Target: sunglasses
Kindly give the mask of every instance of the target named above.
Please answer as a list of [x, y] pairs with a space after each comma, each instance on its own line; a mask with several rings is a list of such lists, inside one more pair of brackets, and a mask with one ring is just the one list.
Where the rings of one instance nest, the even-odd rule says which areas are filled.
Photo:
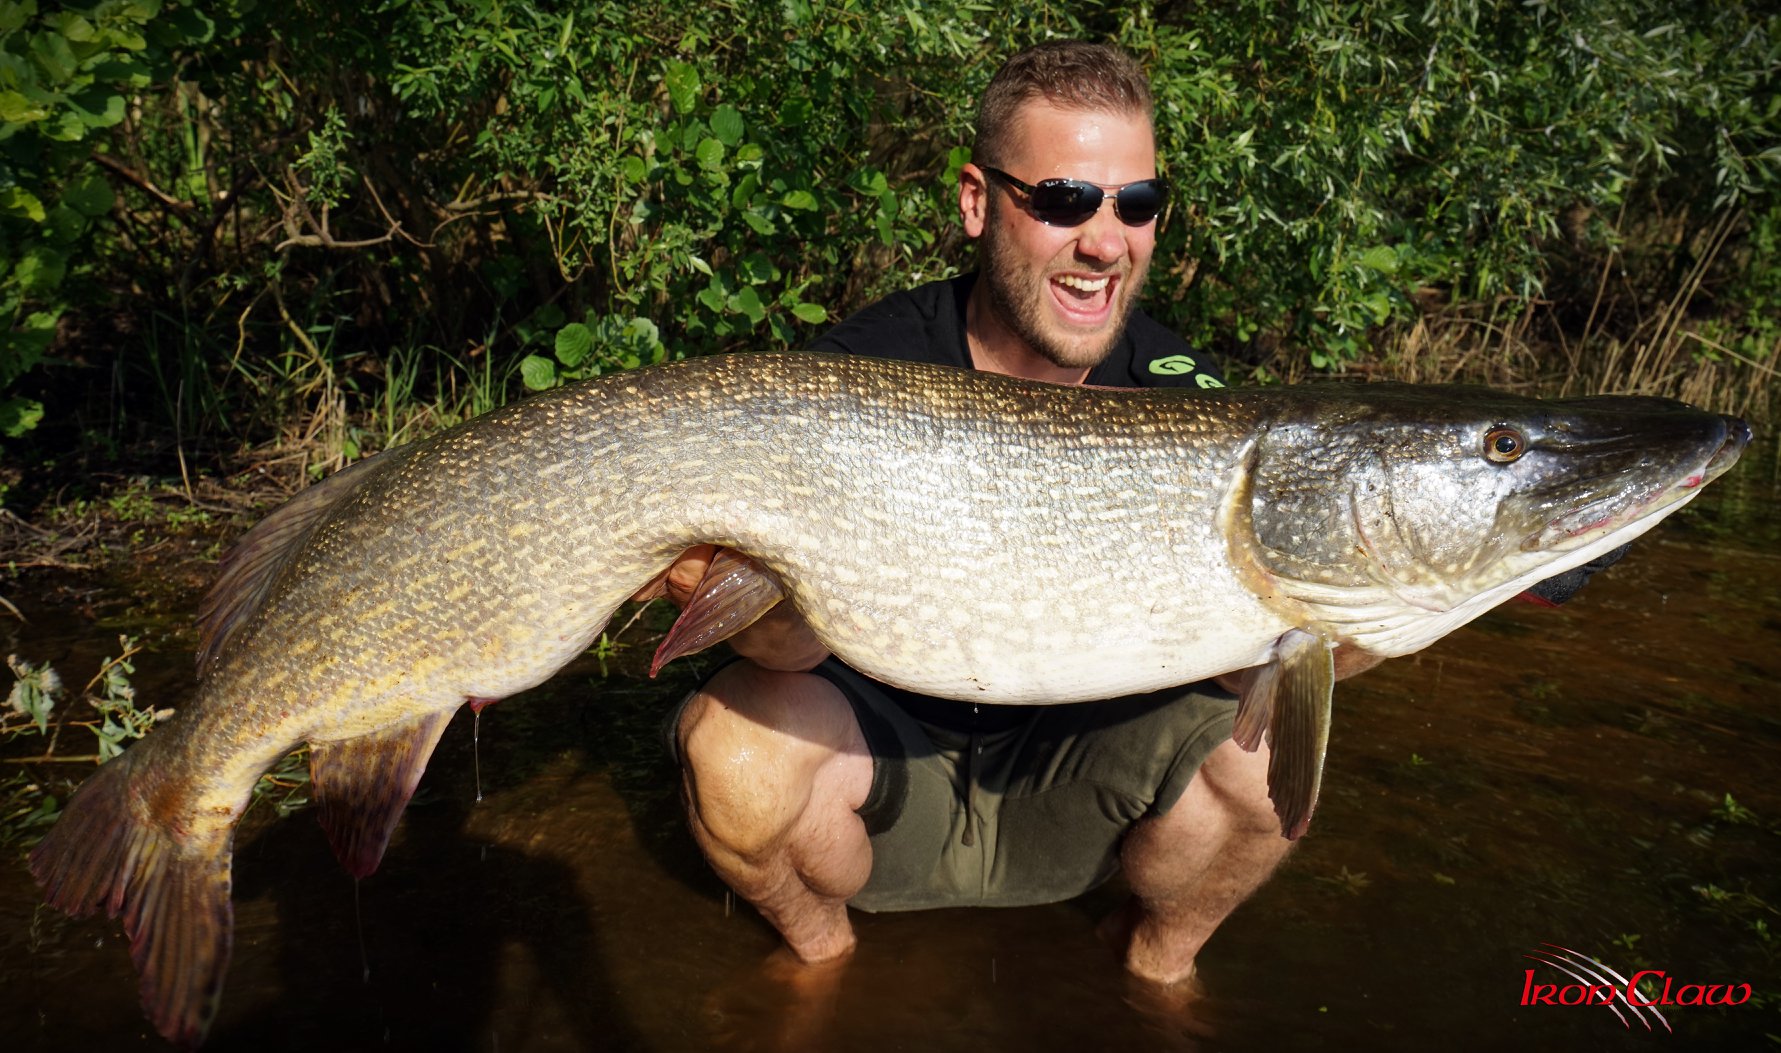
[[1167, 201], [1168, 185], [1165, 179], [1154, 178], [1113, 186], [1105, 186], [1086, 181], [1069, 179], [1046, 179], [1035, 185], [1028, 184], [996, 168], [979, 165], [983, 172], [1022, 192], [1027, 196], [1029, 209], [1036, 218], [1047, 225], [1071, 228], [1084, 223], [1100, 209], [1108, 191], [1112, 192], [1116, 215], [1128, 226], [1141, 226], [1155, 220]]

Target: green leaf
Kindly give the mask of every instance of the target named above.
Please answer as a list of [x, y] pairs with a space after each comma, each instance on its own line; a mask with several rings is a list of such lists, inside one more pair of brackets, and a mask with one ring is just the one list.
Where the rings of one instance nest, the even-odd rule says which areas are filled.
[[125, 113], [125, 98], [120, 94], [110, 93], [104, 90], [96, 90], [83, 93], [69, 100], [71, 109], [76, 113], [83, 124], [90, 128], [110, 127], [122, 121]]
[[71, 182], [64, 190], [61, 202], [89, 217], [97, 217], [108, 213], [115, 202], [115, 194], [107, 181], [95, 173], [89, 173]]
[[777, 275], [770, 259], [763, 253], [757, 251], [749, 254], [741, 262], [738, 268], [738, 275], [744, 283], [759, 284], [773, 280]]
[[704, 138], [699, 142], [695, 151], [695, 155], [700, 165], [705, 168], [716, 168], [721, 165], [725, 152], [724, 145], [716, 139], [710, 138]]
[[12, 397], [0, 402], [0, 433], [10, 438], [18, 438], [37, 426], [44, 415], [44, 408], [42, 404], [34, 400], [19, 397]]
[[52, 32], [38, 32], [31, 39], [29, 49], [38, 66], [48, 77], [51, 83], [58, 86], [68, 81], [78, 69], [80, 60], [75, 56], [66, 39], [60, 35]]
[[729, 306], [731, 310], [748, 318], [751, 324], [757, 325], [766, 318], [766, 309], [754, 287], [745, 287], [730, 299]]
[[1398, 268], [1398, 259], [1396, 251], [1388, 246], [1376, 246], [1369, 249], [1359, 257], [1357, 262], [1363, 267], [1385, 274], [1395, 274]]
[[37, 245], [25, 251], [14, 267], [13, 277], [22, 288], [30, 292], [42, 293], [51, 290], [60, 285], [66, 271], [66, 255], [60, 251], [43, 245]]
[[169, 24], [179, 35], [178, 43], [189, 46], [208, 43], [212, 39], [216, 26], [213, 20], [194, 7], [182, 7], [153, 22], [157, 26], [164, 22]]
[[792, 312], [799, 320], [809, 324], [820, 324], [828, 320], [828, 313], [825, 308], [820, 305], [805, 302], [801, 302], [793, 306]]
[[13, 186], [0, 191], [0, 214], [22, 217], [35, 222], [42, 222], [45, 218], [46, 213], [41, 201], [34, 195], [21, 187]]
[[94, 27], [90, 21], [74, 12], [63, 12], [60, 21], [60, 32], [71, 41], [78, 43], [91, 42], [96, 35]]
[[770, 235], [774, 233], [774, 225], [771, 220], [755, 209], [747, 209], [741, 214], [744, 220], [757, 234]]
[[796, 189], [786, 193], [782, 199], [782, 204], [788, 208], [803, 210], [814, 210], [817, 206], [817, 201], [815, 197], [810, 191], [803, 189]]
[[49, 210], [44, 226], [44, 233], [46, 240], [64, 248], [71, 246], [88, 227], [88, 218], [80, 212], [62, 203]]
[[759, 177], [754, 173], [749, 173], [740, 180], [733, 189], [731, 195], [731, 204], [733, 208], [742, 209], [750, 203], [759, 187]]
[[674, 110], [683, 115], [690, 113], [696, 106], [701, 88], [701, 83], [697, 69], [689, 64], [678, 62], [669, 62], [664, 75], [664, 79]]
[[630, 155], [623, 160], [622, 168], [625, 179], [630, 183], [639, 184], [644, 182], [647, 174], [647, 166], [643, 159], [635, 155]]
[[[594, 347], [594, 336], [588, 326], [578, 321], [564, 326], [556, 335], [554, 348], [556, 357], [565, 367], [573, 368], [584, 360]], [[528, 376], [527, 382], [530, 387], [532, 382]]]
[[557, 378], [557, 371], [551, 360], [538, 355], [528, 355], [520, 362], [520, 369], [523, 381], [529, 389], [540, 391], [549, 389], [555, 385]]
[[744, 122], [741, 114], [734, 106], [724, 105], [717, 108], [710, 120], [712, 131], [726, 147], [734, 147], [741, 141], [744, 131]]
[[17, 90], [0, 91], [0, 121], [15, 124], [29, 123], [39, 121], [49, 116], [50, 110], [34, 102]]

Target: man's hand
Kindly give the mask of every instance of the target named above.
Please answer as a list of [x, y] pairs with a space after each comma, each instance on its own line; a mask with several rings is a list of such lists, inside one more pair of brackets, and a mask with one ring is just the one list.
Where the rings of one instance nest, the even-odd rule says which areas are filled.
[[[729, 638], [728, 642], [737, 653], [768, 669], [791, 672], [806, 672], [828, 657], [829, 652], [817, 639], [793, 606], [782, 601], [747, 628]], [[683, 552], [663, 575], [632, 598], [641, 601], [664, 595], [679, 607], [686, 605], [701, 582], [717, 550], [714, 545], [698, 545]]]

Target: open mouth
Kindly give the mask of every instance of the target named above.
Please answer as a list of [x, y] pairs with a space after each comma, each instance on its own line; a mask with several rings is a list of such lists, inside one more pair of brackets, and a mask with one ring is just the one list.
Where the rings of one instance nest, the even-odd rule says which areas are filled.
[[1054, 300], [1065, 320], [1072, 325], [1090, 327], [1103, 324], [1111, 314], [1114, 299], [1118, 286], [1118, 279], [1112, 274], [1065, 273], [1053, 275], [1048, 283]]

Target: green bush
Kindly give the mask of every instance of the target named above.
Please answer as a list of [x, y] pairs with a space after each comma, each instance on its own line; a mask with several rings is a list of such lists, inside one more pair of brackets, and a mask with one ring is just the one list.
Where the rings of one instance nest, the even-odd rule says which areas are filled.
[[[1170, 230], [1167, 255], [1201, 262], [1201, 268], [1172, 289], [1177, 324], [1208, 339], [1275, 329], [1292, 335], [1318, 366], [1361, 356], [1374, 326], [1414, 315], [1419, 290], [1457, 301], [1528, 300], [1541, 294], [1568, 238], [1598, 257], [1643, 218], [1642, 210], [1689, 217], [1693, 229], [1708, 229], [1718, 213], [1755, 202], [1772, 209], [1781, 181], [1780, 23], [1756, 6], [1613, 0], [1588, 3], [1366, 0], [1336, 5], [1304, 0], [1287, 13], [1277, 4], [1246, 0], [1183, 13], [1174, 24], [1132, 25], [1126, 35], [1149, 57], [1162, 101], [1158, 124], [1187, 219]], [[1633, 211], [1632, 223], [1610, 223], [1623, 207]], [[1773, 275], [1773, 257], [1754, 268]], [[1567, 214], [1582, 226], [1562, 231]]]
[[81, 277], [103, 281], [106, 264], [93, 250], [121, 248], [96, 236], [95, 225], [114, 207], [114, 191], [92, 156], [94, 144], [124, 120], [130, 97], [172, 76], [171, 54], [206, 41], [210, 22], [191, 10], [161, 11], [157, 0], [110, 0], [89, 4], [53, 4], [41, 11], [35, 0], [0, 3], [0, 315], [7, 323], [0, 331], [0, 433], [15, 437], [34, 426], [43, 414], [41, 402], [10, 393], [17, 381], [44, 358], [64, 310], [95, 295], [81, 289]]
[[1781, 27], [1750, 7], [1618, 0], [1582, 4], [1383, 0], [1038, 6], [837, 0], [715, 5], [676, 0], [534, 4], [416, 0], [347, 8], [328, 2], [186, 4], [111, 0], [50, 10], [0, 2], [0, 294], [9, 322], [0, 352], [0, 424], [16, 434], [39, 412], [26, 398], [43, 360], [115, 361], [113, 407], [198, 433], [267, 437], [294, 414], [312, 416], [305, 434], [342, 434], [346, 452], [408, 434], [393, 401], [458, 398], [465, 412], [500, 398], [509, 379], [535, 388], [667, 357], [797, 345], [869, 298], [967, 266], [953, 208], [974, 100], [1003, 56], [1048, 35], [1116, 39], [1152, 68], [1165, 170], [1179, 190], [1160, 234], [1151, 310], [1196, 340], [1228, 350], [1265, 336], [1326, 367], [1368, 356], [1370, 334], [1435, 302], [1524, 302], [1598, 265], [1650, 216], [1664, 216], [1670, 257], [1688, 253], [1699, 230], [1732, 232], [1712, 279], [1713, 341], [1758, 361], [1773, 355], [1773, 321], [1753, 321], [1776, 302], [1775, 217]]

